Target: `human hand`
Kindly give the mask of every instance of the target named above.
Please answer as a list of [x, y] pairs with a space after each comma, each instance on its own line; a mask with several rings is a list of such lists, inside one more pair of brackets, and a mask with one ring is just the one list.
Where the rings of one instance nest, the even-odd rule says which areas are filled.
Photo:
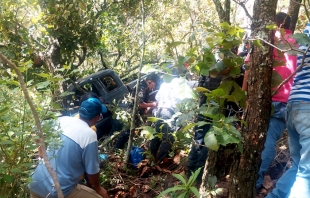
[[104, 188], [101, 187], [95, 191], [104, 198], [109, 198], [109, 196], [107, 192]]

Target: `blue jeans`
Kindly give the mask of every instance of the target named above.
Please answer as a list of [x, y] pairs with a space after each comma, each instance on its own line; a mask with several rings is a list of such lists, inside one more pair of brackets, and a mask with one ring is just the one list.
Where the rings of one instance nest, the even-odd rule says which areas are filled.
[[264, 150], [262, 151], [261, 158], [262, 160], [258, 174], [258, 179], [256, 182], [256, 189], [260, 188], [264, 180], [264, 176], [270, 165], [274, 159], [276, 154], [276, 142], [279, 140], [283, 133], [286, 128], [285, 116], [286, 110], [286, 103], [278, 102], [271, 102], [274, 107], [274, 114], [270, 117], [269, 126], [266, 136], [266, 140], [264, 146]]
[[287, 108], [287, 112], [286, 117], [287, 125], [289, 136], [289, 143], [290, 153], [292, 160], [292, 167], [287, 171], [284, 174], [278, 181], [275, 189], [266, 197], [270, 198], [274, 197], [279, 198], [306, 198], [310, 197], [310, 102], [302, 101], [294, 101], [288, 103]]

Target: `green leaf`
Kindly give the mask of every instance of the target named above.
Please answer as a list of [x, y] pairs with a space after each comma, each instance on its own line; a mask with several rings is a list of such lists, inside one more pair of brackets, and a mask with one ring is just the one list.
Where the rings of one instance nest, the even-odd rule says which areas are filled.
[[298, 43], [304, 46], [305, 46], [310, 43], [310, 39], [306, 34], [300, 33], [296, 33], [291, 36], [298, 42], [296, 43]]
[[261, 40], [254, 40], [253, 43], [255, 46], [262, 47], [262, 45], [260, 41]]
[[23, 173], [23, 171], [17, 168], [12, 168], [10, 171], [13, 173]]
[[156, 132], [154, 128], [149, 126], [142, 126], [144, 127], [140, 127], [136, 129], [142, 129], [141, 133], [140, 134], [141, 137], [144, 137], [148, 139], [149, 140], [150, 140], [154, 139], [154, 135]]
[[159, 118], [155, 117], [147, 117], [147, 121], [154, 122], [152, 123], [159, 121], [157, 120], [161, 120]]
[[201, 197], [200, 196], [199, 192], [197, 188], [193, 186], [191, 186], [190, 189], [195, 195], [197, 198]]
[[204, 121], [200, 121], [195, 124], [199, 127], [209, 124], [212, 124], [209, 122]]
[[43, 89], [50, 85], [50, 81], [43, 81], [45, 82], [41, 82], [37, 84], [37, 89]]
[[266, 28], [267, 29], [271, 30], [275, 30], [277, 28], [276, 24], [269, 24], [271, 25], [267, 25]]
[[19, 86], [19, 82], [14, 80], [0, 80], [0, 84], [5, 84]]
[[225, 117], [224, 120], [225, 125], [226, 124], [230, 124], [234, 122], [240, 120], [236, 118], [237, 117], [231, 116], [229, 117]]
[[157, 197], [158, 198], [162, 198], [163, 195], [164, 197], [164, 195], [173, 191], [181, 190], [185, 190], [187, 189], [183, 186], [182, 186], [179, 185], [175, 186], [171, 188], [169, 188], [160, 193]]
[[187, 186], [192, 186], [193, 184], [196, 180], [196, 179], [198, 176], [202, 168], [201, 167], [197, 169], [190, 177], [188, 181]]
[[188, 130], [197, 125], [194, 123], [188, 125], [182, 129], [182, 133], [184, 133]]
[[194, 90], [197, 92], [203, 92], [201, 93], [208, 92], [212, 92], [208, 89], [203, 87], [198, 87]]
[[4, 180], [8, 183], [12, 183], [14, 180], [14, 176], [10, 175], [4, 175], [2, 176]]
[[177, 197], [179, 198], [185, 198], [188, 192], [186, 191], [184, 192]]
[[60, 97], [64, 97], [75, 94], [75, 92], [70, 92], [66, 91], [64, 92], [59, 95]]
[[2, 140], [4, 141], [0, 141], [0, 145], [11, 145], [14, 143], [10, 140]]
[[217, 177], [215, 176], [208, 176], [208, 181], [209, 185], [213, 188], [215, 187], [217, 181]]
[[0, 115], [3, 114], [4, 114], [10, 109], [7, 107], [2, 108], [4, 109], [0, 109]]
[[282, 76], [276, 71], [274, 69], [272, 72], [271, 86], [272, 88], [276, 88], [283, 80]]
[[51, 105], [53, 108], [53, 109], [58, 110], [62, 110], [62, 109], [58, 103], [52, 102]]
[[51, 75], [49, 74], [43, 73], [39, 73], [41, 74], [35, 74], [44, 78], [51, 77]]
[[173, 174], [173, 176], [180, 180], [185, 186], [186, 184], [186, 180], [183, 178], [184, 177], [179, 174]]
[[222, 28], [227, 30], [231, 28], [231, 26], [226, 22], [222, 22], [224, 23], [220, 23], [220, 25]]
[[[215, 135], [214, 132], [210, 131], [205, 135], [204, 139], [205, 145], [209, 148], [215, 151], [217, 151], [219, 149], [219, 145]], [[211, 130], [213, 128], [212, 126]]]
[[238, 143], [240, 142], [238, 137], [236, 137], [233, 133], [232, 135], [229, 131], [221, 129], [222, 131], [222, 133], [221, 134], [217, 136], [218, 142], [220, 144], [225, 146], [225, 145], [233, 143]]
[[220, 71], [224, 69], [225, 67], [224, 63], [222, 62], [224, 61], [220, 61], [218, 62], [212, 66], [210, 67], [210, 71], [215, 70], [216, 71]]

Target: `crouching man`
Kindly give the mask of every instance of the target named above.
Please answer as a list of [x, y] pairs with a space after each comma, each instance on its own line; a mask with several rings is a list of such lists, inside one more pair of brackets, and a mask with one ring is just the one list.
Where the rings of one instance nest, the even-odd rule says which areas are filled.
[[[80, 118], [70, 117], [65, 116], [58, 119], [57, 122], [62, 132], [60, 138], [61, 140], [58, 146], [51, 144], [47, 150], [48, 155], [51, 164], [56, 173], [63, 193], [66, 198], [76, 198], [80, 197], [95, 198], [101, 197], [108, 198], [108, 195], [106, 190], [100, 186], [99, 173], [98, 144], [96, 134], [90, 127], [98, 121], [101, 113], [107, 112], [107, 108], [96, 98], [90, 98], [81, 103], [79, 110]], [[57, 193], [52, 179], [44, 163], [40, 163], [37, 167], [32, 177], [32, 182], [28, 185], [31, 192], [31, 198], [43, 198], [41, 197], [57, 198]], [[89, 180], [95, 190], [79, 184], [77, 184], [80, 177], [85, 171], [88, 175]]]

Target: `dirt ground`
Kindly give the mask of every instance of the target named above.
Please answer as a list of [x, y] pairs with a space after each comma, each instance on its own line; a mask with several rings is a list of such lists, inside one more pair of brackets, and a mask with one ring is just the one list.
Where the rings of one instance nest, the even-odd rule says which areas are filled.
[[[121, 155], [111, 154], [109, 156], [109, 163], [103, 165], [102, 168], [104, 177], [103, 185], [108, 191], [111, 198], [153, 198], [166, 189], [170, 188], [181, 183], [181, 182], [171, 174], [179, 174], [185, 177], [186, 167], [186, 161], [187, 155], [182, 152], [177, 152], [174, 158], [165, 158], [164, 162], [159, 165], [155, 165], [151, 163], [151, 160], [147, 159], [143, 160], [137, 167], [133, 167], [123, 168], [123, 160]], [[265, 176], [264, 185], [265, 188], [255, 197], [260, 198], [264, 197], [274, 188], [277, 181], [281, 176], [291, 165], [288, 146], [288, 134], [285, 132], [282, 138], [277, 142], [277, 153], [276, 157]], [[229, 179], [228, 175], [218, 178], [216, 187], [220, 193], [214, 196], [218, 198], [227, 198], [227, 190]], [[168, 198], [170, 196], [164, 196]]]

